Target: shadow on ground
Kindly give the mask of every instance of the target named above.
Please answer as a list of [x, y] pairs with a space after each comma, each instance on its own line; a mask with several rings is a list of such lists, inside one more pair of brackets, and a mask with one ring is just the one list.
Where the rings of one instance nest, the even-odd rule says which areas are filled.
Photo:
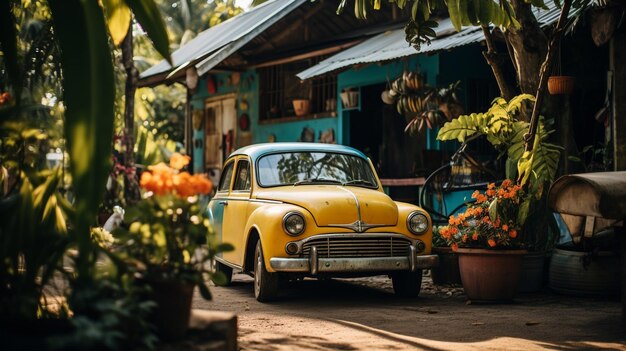
[[263, 304], [254, 300], [252, 281], [249, 277], [237, 275], [231, 287], [213, 287], [214, 301], [197, 307], [234, 311], [239, 315], [241, 344], [245, 350], [279, 350], [296, 349], [319, 350], [415, 349], [434, 350], [473, 348], [478, 349], [553, 349], [566, 350], [589, 349], [626, 349], [626, 335], [621, 319], [621, 304], [617, 298], [573, 297], [553, 294], [547, 290], [534, 294], [521, 294], [512, 304], [486, 305], [468, 305], [460, 288], [436, 288], [427, 277], [424, 281], [420, 298], [400, 299], [393, 294], [389, 280], [383, 277], [349, 280], [337, 279], [317, 281], [313, 278], [284, 285], [280, 300]]

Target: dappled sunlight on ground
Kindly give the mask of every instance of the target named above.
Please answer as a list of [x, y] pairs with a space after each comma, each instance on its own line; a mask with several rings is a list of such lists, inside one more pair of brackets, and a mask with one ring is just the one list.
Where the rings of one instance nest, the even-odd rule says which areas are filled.
[[581, 298], [556, 295], [546, 291], [535, 294], [522, 294], [512, 304], [496, 305], [467, 305], [462, 289], [453, 287], [442, 288], [433, 286], [429, 278], [425, 278], [420, 298], [398, 299], [393, 295], [389, 279], [382, 277], [349, 280], [337, 279], [322, 281], [309, 279], [288, 285], [280, 301], [264, 304], [258, 303], [253, 296], [252, 278], [237, 274], [231, 287], [212, 287], [214, 300], [208, 303], [196, 297], [193, 307], [236, 312], [239, 319], [239, 345], [242, 350], [459, 350], [539, 350], [552, 349], [567, 350], [590, 349], [626, 350], [626, 335], [621, 326], [621, 305], [618, 299]]

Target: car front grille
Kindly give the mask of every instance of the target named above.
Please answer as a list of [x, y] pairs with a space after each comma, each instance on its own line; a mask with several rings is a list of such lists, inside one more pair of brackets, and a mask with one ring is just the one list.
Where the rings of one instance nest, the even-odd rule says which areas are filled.
[[323, 258], [358, 257], [389, 257], [408, 256], [411, 243], [409, 239], [394, 237], [364, 237], [360, 238], [350, 237], [327, 237], [323, 238], [316, 238], [309, 240], [302, 245], [302, 256], [309, 257], [311, 249], [314, 245], [317, 249], [318, 257]]

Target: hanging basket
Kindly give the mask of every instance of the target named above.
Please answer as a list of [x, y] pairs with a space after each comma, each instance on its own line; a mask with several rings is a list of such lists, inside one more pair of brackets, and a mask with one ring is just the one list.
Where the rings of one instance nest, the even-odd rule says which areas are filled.
[[550, 76], [548, 79], [548, 90], [551, 95], [559, 95], [570, 94], [573, 92], [575, 84], [575, 77], [569, 76]]

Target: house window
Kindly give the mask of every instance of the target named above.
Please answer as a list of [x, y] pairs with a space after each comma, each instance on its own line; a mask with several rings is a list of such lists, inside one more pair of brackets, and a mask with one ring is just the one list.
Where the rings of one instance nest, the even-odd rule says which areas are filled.
[[309, 100], [309, 109], [303, 118], [324, 114], [331, 115], [336, 109], [336, 76], [326, 76], [302, 82], [296, 75], [298, 73], [316, 64], [325, 57], [318, 57], [300, 61], [259, 68], [260, 86], [260, 121], [266, 121], [279, 118], [292, 117], [296, 116], [292, 100]]

